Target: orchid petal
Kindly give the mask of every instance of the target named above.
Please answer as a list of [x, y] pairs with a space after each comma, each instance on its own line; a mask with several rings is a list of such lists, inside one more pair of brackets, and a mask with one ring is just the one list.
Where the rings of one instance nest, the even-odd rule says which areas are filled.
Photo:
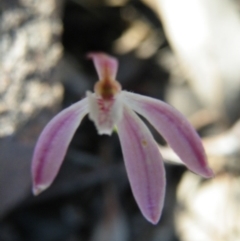
[[208, 166], [206, 157], [204, 149], [200, 138], [194, 129], [182, 114], [175, 109], [169, 105], [159, 100], [137, 94], [132, 93], [124, 91], [122, 94], [125, 102], [135, 111], [147, 119], [165, 139], [188, 168], [194, 172], [208, 178], [213, 176], [213, 172]]
[[75, 132], [81, 121], [88, 111], [87, 106], [87, 99], [85, 98], [62, 111], [50, 121], [41, 134], [36, 145], [33, 158], [32, 165], [33, 187], [33, 191], [36, 196], [38, 194], [50, 186], [58, 172], [62, 163], [68, 147], [71, 140]]
[[122, 117], [122, 101], [121, 96], [120, 94], [114, 95], [116, 96], [108, 100], [106, 100], [89, 91], [87, 93], [88, 104], [89, 106], [89, 118], [94, 122], [99, 134], [104, 134], [111, 135], [114, 128], [114, 127]]
[[98, 74], [100, 80], [102, 80], [109, 77], [112, 79], [115, 79], [116, 77], [117, 72], [118, 68], [118, 63], [117, 59], [108, 55], [103, 53], [93, 52], [86, 55], [90, 58], [93, 59], [94, 64]]
[[123, 108], [123, 117], [117, 126], [126, 168], [133, 194], [138, 205], [141, 211], [147, 220], [155, 224], [159, 221], [163, 206], [165, 193], [165, 172], [162, 158], [157, 145], [150, 132], [138, 116], [131, 110], [125, 106]]

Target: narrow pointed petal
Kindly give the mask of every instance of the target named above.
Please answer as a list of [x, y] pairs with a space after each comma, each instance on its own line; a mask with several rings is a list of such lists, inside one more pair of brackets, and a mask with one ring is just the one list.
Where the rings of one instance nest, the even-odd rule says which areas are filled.
[[126, 168], [132, 191], [136, 201], [142, 213], [147, 220], [154, 224], [158, 223], [162, 210], [164, 201], [166, 180], [165, 182], [165, 172], [162, 158], [158, 149], [158, 147], [150, 132], [140, 118], [131, 110], [125, 106], [123, 108], [123, 117], [117, 126]]
[[89, 118], [94, 122], [96, 127], [99, 134], [104, 134], [111, 135], [114, 128], [114, 127], [122, 117], [122, 105], [121, 94], [118, 94], [114, 97], [110, 99], [106, 100], [89, 91], [88, 90], [87, 95], [89, 110]]
[[169, 105], [159, 100], [137, 94], [132, 93], [124, 91], [123, 95], [124, 97], [124, 101], [129, 104], [130, 107], [138, 113], [146, 118], [156, 129], [164, 138], [190, 170], [204, 177], [208, 178], [213, 176], [213, 172], [208, 166], [208, 165], [204, 149], [200, 138], [194, 129], [182, 114], [175, 109]]
[[86, 55], [90, 58], [93, 59], [94, 64], [98, 74], [100, 80], [110, 77], [110, 79], [116, 79], [116, 76], [118, 68], [118, 63], [117, 59], [106, 54], [98, 52], [93, 52]]
[[85, 98], [62, 111], [50, 121], [44, 129], [39, 138], [34, 152], [32, 163], [33, 193], [34, 191], [35, 196], [50, 186], [57, 174], [61, 165], [65, 155], [70, 142], [74, 134], [82, 119], [88, 112], [87, 105], [87, 99]]

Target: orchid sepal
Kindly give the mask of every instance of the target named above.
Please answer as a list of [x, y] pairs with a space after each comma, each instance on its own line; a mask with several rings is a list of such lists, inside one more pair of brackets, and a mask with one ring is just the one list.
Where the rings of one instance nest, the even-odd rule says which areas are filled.
[[136, 201], [142, 213], [147, 220], [154, 224], [158, 222], [160, 218], [164, 201], [166, 180], [165, 179], [165, 172], [162, 158], [157, 145], [150, 132], [146, 126], [136, 114], [132, 110], [125, 106], [123, 107], [123, 117], [117, 126], [126, 168], [132, 191]]
[[34, 151], [32, 163], [33, 194], [37, 195], [43, 191], [51, 185], [57, 174], [65, 156], [67, 149], [72, 138], [75, 132], [84, 116], [88, 113], [87, 103], [87, 99], [85, 98], [80, 101], [67, 108], [62, 111], [51, 120], [44, 129], [41, 134], [38, 140]]
[[104, 53], [98, 52], [90, 52], [92, 53], [88, 53], [87, 57], [93, 60], [93, 62], [99, 78], [99, 80], [103, 80], [107, 78], [110, 79], [115, 80], [116, 78], [118, 67], [118, 63], [117, 59]]
[[147, 119], [153, 126], [163, 137], [188, 168], [194, 172], [206, 178], [212, 177], [214, 175], [212, 170], [208, 166], [206, 155], [200, 138], [195, 130], [187, 120], [181, 113], [171, 106], [167, 104], [162, 101], [156, 99], [125, 91], [122, 91], [123, 98], [126, 103], [135, 111]]

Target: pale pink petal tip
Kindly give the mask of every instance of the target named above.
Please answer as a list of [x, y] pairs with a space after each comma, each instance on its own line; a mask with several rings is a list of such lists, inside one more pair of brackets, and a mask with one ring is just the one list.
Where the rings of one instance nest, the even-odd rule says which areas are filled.
[[151, 214], [153, 215], [149, 216], [144, 215], [145, 219], [154, 225], [157, 225], [160, 219], [161, 215], [161, 213], [159, 213], [155, 212], [157, 213], [153, 213]]
[[160, 217], [159, 218], [155, 218], [149, 219], [147, 220], [154, 225], [157, 225], [159, 221]]
[[206, 167], [206, 171], [205, 175], [202, 175], [206, 178], [211, 178], [215, 176], [213, 175], [215, 175], [213, 171], [210, 167]]
[[33, 190], [33, 194], [36, 196], [43, 192], [45, 190], [50, 186], [48, 185], [41, 185], [37, 186], [34, 186], [32, 192]]

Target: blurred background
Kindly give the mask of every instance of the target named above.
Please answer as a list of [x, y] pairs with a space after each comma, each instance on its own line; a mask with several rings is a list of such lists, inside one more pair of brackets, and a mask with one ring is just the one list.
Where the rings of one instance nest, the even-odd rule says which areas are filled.
[[[240, 0], [67, 0], [0, 0], [0, 241], [162, 241], [233, 241], [240, 240], [240, 57]], [[181, 162], [167, 146], [159, 134], [147, 123], [157, 141], [166, 162], [167, 184], [164, 210], [160, 222], [154, 226], [147, 222], [140, 212], [132, 195], [126, 174], [118, 138], [116, 132], [110, 137], [98, 135], [92, 122], [85, 118], [73, 139], [60, 172], [52, 186], [38, 197], [32, 197], [30, 167], [34, 147], [41, 130], [56, 113], [84, 97], [86, 90], [92, 90], [97, 77], [92, 61], [86, 60], [86, 54], [90, 51], [102, 51], [118, 57], [120, 65], [118, 79], [124, 89], [163, 100], [174, 106], [186, 116], [201, 136], [207, 153], [210, 165], [216, 174], [214, 178], [206, 180], [186, 170]]]

